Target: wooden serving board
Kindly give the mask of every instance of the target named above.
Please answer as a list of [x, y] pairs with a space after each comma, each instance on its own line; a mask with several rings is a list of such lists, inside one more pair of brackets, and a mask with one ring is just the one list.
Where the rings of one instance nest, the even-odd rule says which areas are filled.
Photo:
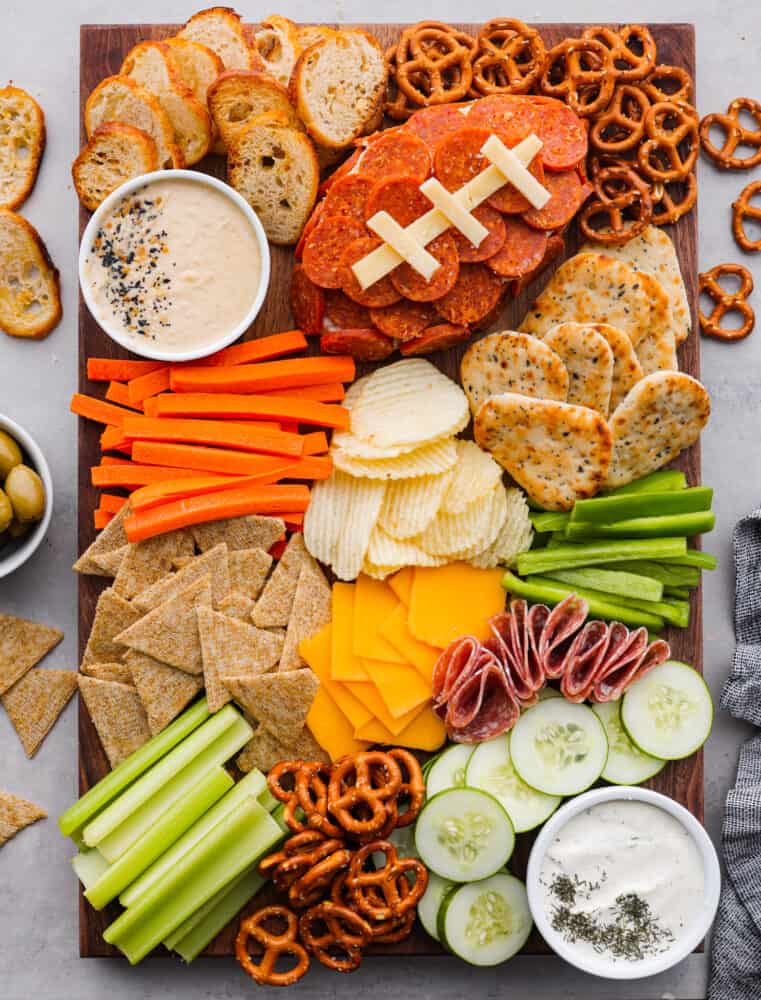
[[[142, 40], [167, 38], [176, 32], [178, 25], [82, 25], [80, 36], [80, 109], [83, 113], [86, 98], [102, 79], [118, 72], [123, 59], [132, 46]], [[700, 347], [696, 318], [697, 294], [697, 211], [693, 211], [668, 230], [676, 245], [692, 312], [694, 330], [679, 352], [680, 368], [693, 376], [700, 377]], [[292, 249], [272, 246], [271, 288], [264, 306], [248, 337], [263, 336], [292, 327], [288, 291], [293, 260]], [[92, 422], [79, 421], [79, 507], [78, 540], [80, 553], [93, 541], [94, 533], [92, 513], [97, 505], [97, 490], [90, 484], [90, 468], [100, 461], [99, 430]], [[702, 752], [689, 759], [670, 764], [648, 785], [680, 802], [703, 821], [703, 765]], [[688, 24], [659, 24], [650, 26], [658, 47], [658, 63], [677, 64], [695, 75], [695, 28]], [[110, 769], [85, 706], [80, 698], [79, 719], [79, 793], [84, 793]], [[80, 296], [79, 309], [79, 391], [94, 391], [86, 376], [86, 359], [91, 356], [125, 356], [94, 322]], [[114, 904], [100, 913], [93, 910], [80, 894], [80, 954], [84, 957], [116, 956], [120, 953], [103, 941], [102, 932], [120, 911]], [[668, 636], [674, 656], [702, 670], [702, 612], [700, 590], [693, 594], [690, 626], [687, 630], [670, 629]], [[79, 577], [79, 645], [81, 658], [90, 630], [98, 597], [107, 584], [103, 577]], [[508, 302], [494, 329], [514, 329], [549, 276], [547, 272], [518, 298]], [[416, 955], [441, 954], [441, 948], [419, 927], [405, 942], [376, 948], [377, 953]], [[691, 486], [700, 482], [700, 443], [683, 453], [675, 464], [686, 472]], [[537, 25], [549, 47], [567, 36], [578, 36], [585, 26], [577, 24]], [[462, 351], [453, 350], [430, 357], [446, 374], [457, 380]], [[402, 24], [371, 24], [362, 26], [375, 35], [384, 49], [396, 40]], [[232, 955], [235, 921], [210, 945], [207, 955]], [[531, 841], [529, 835], [522, 835], [512, 864], [518, 875], [524, 872]], [[545, 953], [549, 950], [535, 931], [523, 951], [530, 954]], [[223, 177], [224, 161], [211, 156], [200, 168]], [[80, 236], [90, 215], [79, 209]], [[474, 34], [478, 26], [463, 24], [456, 26]], [[567, 241], [569, 256], [575, 249], [573, 234]], [[81, 126], [81, 141], [87, 141]]]

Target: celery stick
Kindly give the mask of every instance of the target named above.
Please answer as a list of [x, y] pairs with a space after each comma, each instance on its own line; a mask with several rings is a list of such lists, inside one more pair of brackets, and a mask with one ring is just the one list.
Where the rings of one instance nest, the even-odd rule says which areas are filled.
[[235, 810], [214, 827], [203, 841], [190, 850], [161, 882], [153, 886], [136, 904], [125, 911], [104, 933], [104, 940], [120, 948], [131, 964], [137, 964], [194, 912], [244, 871], [250, 869], [260, 856], [282, 837], [277, 822], [259, 804], [249, 798], [238, 805]]
[[544, 512], [540, 513], [531, 513], [529, 517], [536, 532], [543, 533], [557, 531], [563, 531], [571, 516], [571, 514], [564, 512]]
[[266, 790], [266, 780], [261, 772], [254, 770], [237, 783], [231, 790], [191, 827], [149, 867], [120, 896], [120, 903], [126, 907], [132, 906], [152, 886], [162, 879], [185, 854], [205, 837], [213, 827], [247, 797], [256, 799]]
[[[706, 511], [710, 510], [714, 491], [707, 487], [695, 487], [690, 489], [644, 494], [625, 494], [609, 497], [598, 497], [591, 499], [577, 501], [571, 513], [571, 522], [589, 522], [607, 524], [634, 518], [641, 518]], [[546, 530], [557, 530], [553, 527]]]
[[220, 766], [207, 772], [185, 796], [164, 812], [143, 836], [113, 864], [97, 883], [84, 892], [87, 899], [96, 910], [102, 909], [132, 883], [155, 861], [216, 802], [234, 785], [233, 778]]
[[569, 522], [565, 530], [566, 537], [570, 540], [583, 540], [597, 538], [652, 538], [681, 536], [690, 537], [709, 532], [715, 527], [715, 516], [710, 510], [694, 513], [634, 518], [608, 524]]
[[663, 585], [657, 581], [645, 576], [594, 567], [571, 570], [561, 570], [545, 574], [549, 578], [564, 583], [614, 595], [648, 601], [659, 601], [663, 595]]
[[681, 599], [682, 600], [689, 601], [691, 594], [690, 589], [686, 587], [675, 587], [666, 585], [664, 588], [664, 597]]
[[670, 566], [688, 566], [706, 570], [715, 570], [718, 565], [718, 559], [709, 553], [693, 549], [688, 549], [686, 554], [676, 557], [666, 557], [662, 560]]
[[72, 866], [81, 883], [87, 890], [98, 881], [109, 868], [109, 863], [100, 853], [97, 849], [93, 848], [81, 852], [72, 859]]
[[604, 496], [618, 496], [624, 494], [637, 494], [686, 489], [686, 475], [679, 470], [671, 470], [660, 470], [645, 476], [638, 480], [605, 492]]
[[257, 796], [258, 800], [268, 812], [272, 813], [278, 807], [278, 801], [271, 793], [268, 787], [265, 786], [261, 793]]
[[643, 560], [618, 563], [615, 568], [636, 574], [650, 577], [661, 582], [665, 586], [688, 587], [695, 587], [699, 585], [701, 577], [699, 569], [691, 566], [677, 566], [665, 563]]
[[230, 892], [253, 872], [261, 879], [260, 886], [266, 881], [258, 873], [258, 868], [244, 872], [224, 887], [193, 913], [162, 942], [168, 950], [174, 950], [175, 946], [205, 919], [222, 901]]
[[114, 862], [147, 833], [167, 809], [188, 795], [206, 774], [231, 758], [250, 739], [251, 727], [237, 713], [233, 725], [168, 782], [142, 806], [130, 814], [124, 822], [96, 845], [107, 860]]
[[[217, 896], [202, 908], [202, 918], [170, 947], [183, 958], [186, 963], [191, 963], [211, 942], [259, 891], [266, 882], [255, 869], [245, 873], [223, 893]], [[173, 939], [180, 930], [187, 925], [187, 921], [175, 933]]]
[[660, 538], [606, 541], [602, 540], [580, 545], [570, 544], [523, 553], [517, 557], [517, 569], [519, 574], [543, 573], [555, 570], [613, 563], [629, 560], [643, 559], [670, 560], [684, 555], [687, 550], [685, 538]]
[[59, 827], [63, 835], [72, 836], [121, 793], [208, 719], [210, 715], [206, 698], [201, 698], [160, 733], [134, 752], [80, 798], [59, 817]]
[[227, 705], [193, 732], [125, 791], [89, 824], [84, 832], [86, 843], [93, 846], [104, 839], [134, 811], [141, 806], [200, 753], [235, 723], [241, 716], [233, 706]]
[[630, 607], [628, 603], [616, 603], [614, 599], [607, 599], [598, 592], [577, 587], [571, 587], [557, 582], [546, 577], [537, 576], [522, 580], [507, 570], [502, 579], [502, 586], [513, 595], [524, 598], [531, 602], [554, 605], [571, 594], [575, 594], [588, 602], [590, 615], [608, 620], [619, 621], [631, 626], [643, 625], [655, 631], [662, 630], [665, 621], [661, 616]]

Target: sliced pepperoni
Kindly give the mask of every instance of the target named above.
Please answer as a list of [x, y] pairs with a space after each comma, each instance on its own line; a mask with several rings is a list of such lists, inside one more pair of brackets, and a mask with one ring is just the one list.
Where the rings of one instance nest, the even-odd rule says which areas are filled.
[[434, 164], [436, 177], [450, 191], [457, 191], [466, 183], [479, 174], [488, 166], [489, 162], [481, 152], [481, 148], [491, 135], [493, 130], [482, 127], [478, 128], [468, 126], [446, 136], [437, 144], [434, 154]]
[[381, 180], [393, 175], [403, 175], [410, 176], [421, 182], [427, 178], [431, 171], [431, 157], [427, 146], [423, 140], [416, 135], [399, 132], [392, 134], [384, 135], [367, 147], [359, 165], [359, 174], [376, 180]]
[[446, 104], [422, 109], [413, 114], [404, 127], [406, 131], [412, 131], [422, 139], [432, 149], [445, 136], [461, 128], [469, 117], [460, 109], [476, 107], [476, 104]]
[[469, 339], [471, 334], [469, 327], [446, 323], [429, 326], [421, 335], [405, 342], [400, 345], [400, 353], [404, 356], [414, 356], [428, 354], [438, 350], [448, 349]]
[[539, 266], [545, 254], [548, 237], [546, 233], [527, 226], [520, 218], [510, 217], [505, 220], [506, 230], [506, 238], [500, 250], [487, 261], [488, 266], [497, 274], [503, 277], [517, 278], [529, 273]]
[[539, 156], [548, 171], [563, 171], [571, 168], [586, 156], [588, 145], [587, 133], [582, 121], [570, 108], [555, 99], [541, 96], [532, 96], [527, 99], [534, 105], [538, 112], [535, 116], [536, 133], [543, 143]]
[[545, 251], [544, 256], [536, 268], [516, 281], [513, 286], [513, 293], [516, 297], [551, 264], [555, 260], [564, 254], [565, 248], [565, 243], [562, 236], [556, 233], [549, 235]]
[[343, 291], [333, 289], [325, 291], [325, 316], [336, 328], [367, 328], [373, 325], [369, 310], [350, 299]]
[[460, 261], [466, 263], [480, 262], [486, 260], [498, 251], [504, 243], [506, 233], [505, 224], [500, 213], [485, 203], [479, 206], [471, 213], [473, 217], [488, 229], [489, 233], [476, 248], [460, 231], [453, 227], [451, 231], [457, 247]]
[[393, 338], [400, 341], [408, 341], [417, 336], [436, 319], [436, 312], [430, 304], [425, 302], [414, 302], [403, 298], [398, 303], [379, 309], [371, 309], [370, 314], [372, 322], [380, 331]]
[[325, 294], [322, 288], [314, 284], [309, 278], [301, 265], [296, 265], [292, 274], [291, 282], [290, 297], [291, 310], [297, 327], [307, 334], [321, 334], [325, 309]]
[[352, 265], [362, 259], [375, 249], [380, 246], [382, 241], [372, 236], [360, 236], [349, 244], [342, 254], [339, 271], [340, 286], [346, 295], [358, 304], [371, 308], [380, 308], [397, 302], [401, 297], [391, 280], [391, 276], [387, 275], [363, 290], [356, 278], [352, 269]]
[[485, 127], [491, 130], [510, 130], [516, 125], [526, 128], [533, 120], [532, 110], [526, 99], [518, 95], [496, 94], [480, 99], [473, 103], [467, 118], [469, 125], [476, 127]]
[[328, 354], [349, 354], [358, 360], [365, 361], [378, 361], [387, 358], [396, 348], [393, 340], [373, 328], [362, 329], [341, 329], [324, 333], [320, 340], [320, 347], [322, 352]]
[[343, 253], [352, 242], [366, 235], [367, 229], [361, 221], [343, 216], [332, 216], [323, 215], [319, 222], [308, 235], [304, 243], [302, 262], [309, 279], [323, 288], [341, 288], [340, 264]]
[[366, 209], [367, 200], [374, 183], [370, 178], [355, 174], [350, 174], [338, 180], [331, 188], [325, 200], [325, 211], [327, 216], [349, 216], [363, 221], [367, 218]]
[[318, 190], [318, 197], [323, 197], [337, 181], [351, 172], [361, 156], [362, 150], [357, 149], [329, 176], [322, 182]]
[[[509, 181], [488, 198], [488, 204], [499, 211], [508, 214], [517, 214], [524, 213], [532, 207], [528, 199]], [[528, 166], [529, 173], [535, 177], [541, 185], [546, 186], [545, 175], [541, 160], [536, 156]]]
[[324, 201], [317, 204], [310, 217], [305, 224], [300, 237], [295, 247], [294, 254], [296, 260], [301, 261], [306, 240], [319, 222], [322, 216], [324, 209]]
[[457, 282], [445, 296], [435, 302], [436, 311], [447, 321], [454, 324], [472, 326], [480, 322], [492, 312], [499, 304], [505, 288], [503, 280], [483, 263], [461, 265]]
[[366, 208], [368, 218], [380, 211], [386, 211], [400, 226], [405, 227], [432, 209], [432, 204], [419, 189], [419, 183], [416, 179], [405, 176], [395, 176], [375, 183], [368, 198]]
[[523, 213], [523, 217], [530, 226], [544, 230], [552, 230], [562, 228], [573, 218], [593, 189], [592, 185], [581, 181], [576, 170], [568, 170], [560, 173], [546, 174], [543, 184], [550, 193], [550, 198], [542, 209], [531, 208]]
[[400, 295], [417, 302], [431, 302], [444, 296], [456, 283], [459, 271], [458, 253], [454, 238], [446, 231], [438, 236], [426, 246], [426, 250], [441, 264], [428, 281], [406, 262], [400, 264], [391, 274], [391, 280]]

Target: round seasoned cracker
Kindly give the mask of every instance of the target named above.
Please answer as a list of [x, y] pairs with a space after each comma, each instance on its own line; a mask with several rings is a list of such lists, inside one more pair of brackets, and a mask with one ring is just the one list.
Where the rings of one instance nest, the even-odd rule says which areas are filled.
[[548, 332], [543, 341], [560, 357], [568, 372], [569, 384], [567, 402], [596, 410], [604, 416], [608, 416], [612, 387], [614, 360], [612, 351], [606, 339], [590, 326], [579, 324], [561, 324]]
[[648, 375], [658, 371], [678, 371], [678, 362], [676, 350], [676, 343], [673, 331], [668, 329], [654, 330], [638, 342], [636, 352], [644, 375]]

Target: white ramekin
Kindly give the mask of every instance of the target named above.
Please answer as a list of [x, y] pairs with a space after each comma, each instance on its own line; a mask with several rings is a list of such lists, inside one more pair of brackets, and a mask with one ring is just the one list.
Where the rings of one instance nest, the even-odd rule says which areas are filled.
[[[108, 336], [118, 344], [133, 353], [148, 359], [174, 362], [191, 361], [205, 357], [233, 343], [249, 328], [256, 318], [265, 300], [270, 280], [270, 251], [266, 235], [258, 216], [237, 191], [219, 179], [203, 173], [187, 170], [161, 170], [142, 175], [126, 182], [110, 194], [94, 212], [84, 232], [80, 246], [78, 266], [80, 287], [83, 298], [91, 315]], [[255, 236], [261, 260], [260, 284], [251, 306], [243, 320], [223, 336], [203, 347], [185, 351], [167, 351], [147, 343], [138, 347], [133, 338], [127, 337], [121, 329], [109, 325], [99, 316], [91, 295], [84, 271], [85, 260], [104, 218], [116, 203], [142, 186], [156, 180], [170, 180], [181, 179], [213, 188], [220, 192], [237, 206], [247, 219]]]
[[12, 539], [4, 544], [0, 544], [0, 578], [7, 576], [26, 562], [38, 548], [48, 530], [52, 515], [53, 505], [53, 482], [48, 464], [40, 448], [30, 434], [14, 421], [0, 413], [0, 428], [14, 438], [24, 454], [24, 460], [35, 470], [42, 480], [46, 496], [46, 504], [43, 518], [32, 527], [27, 534], [18, 539]]
[[[720, 868], [715, 848], [702, 825], [685, 808], [669, 797], [647, 789], [625, 786], [614, 786], [596, 789], [582, 794], [563, 805], [545, 824], [534, 843], [529, 859], [526, 881], [529, 905], [537, 928], [553, 951], [580, 970], [602, 978], [622, 980], [640, 979], [666, 971], [687, 957], [705, 937], [713, 922], [718, 907], [721, 883]], [[544, 908], [543, 892], [539, 881], [543, 860], [548, 847], [561, 828], [582, 811], [601, 803], [613, 801], [640, 801], [660, 808], [679, 821], [694, 841], [702, 858], [704, 870], [704, 897], [702, 907], [689, 930], [664, 953], [636, 962], [612, 962], [602, 957], [591, 958], [583, 954], [552, 928]]]

